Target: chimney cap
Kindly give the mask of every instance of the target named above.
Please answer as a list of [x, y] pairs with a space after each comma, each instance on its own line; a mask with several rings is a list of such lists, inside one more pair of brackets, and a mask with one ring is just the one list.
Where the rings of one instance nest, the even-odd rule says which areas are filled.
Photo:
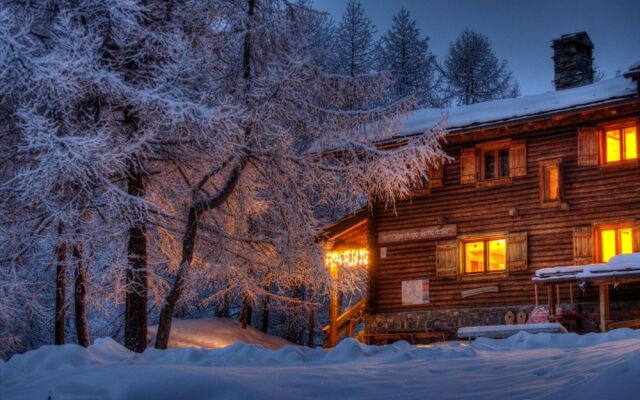
[[568, 34], [563, 34], [560, 38], [552, 39], [552, 47], [572, 42], [577, 42], [591, 48], [595, 47], [589, 36], [586, 31], [579, 32]]

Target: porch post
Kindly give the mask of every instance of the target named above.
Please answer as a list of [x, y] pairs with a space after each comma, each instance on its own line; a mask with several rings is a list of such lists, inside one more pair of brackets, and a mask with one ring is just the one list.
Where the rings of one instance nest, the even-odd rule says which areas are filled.
[[550, 316], [555, 314], [555, 308], [554, 295], [553, 286], [554, 285], [550, 284], [547, 287], [547, 301], [548, 313]]
[[609, 314], [609, 287], [608, 283], [603, 283], [599, 285], [599, 298], [600, 318], [600, 322], [601, 332], [607, 332], [608, 328]]
[[329, 334], [327, 341], [327, 347], [334, 347], [337, 343], [338, 329], [337, 324], [337, 320], [339, 316], [338, 270], [339, 267], [337, 263], [331, 261], [330, 268], [330, 307], [329, 311], [330, 315]]

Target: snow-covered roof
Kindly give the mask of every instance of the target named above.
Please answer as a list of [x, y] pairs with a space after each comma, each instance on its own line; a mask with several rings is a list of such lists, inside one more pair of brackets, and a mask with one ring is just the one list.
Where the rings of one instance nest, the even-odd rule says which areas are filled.
[[496, 100], [446, 109], [432, 108], [420, 109], [413, 112], [405, 122], [402, 135], [409, 135], [423, 132], [431, 128], [442, 119], [446, 117], [446, 127], [450, 132], [485, 125], [490, 125], [562, 111], [578, 109], [631, 97], [638, 96], [636, 84], [629, 79], [622, 77], [599, 81], [598, 82], [580, 87], [509, 99]]
[[597, 264], [578, 266], [567, 266], [551, 268], [545, 268], [537, 270], [533, 279], [534, 282], [552, 282], [573, 280], [580, 281], [587, 281], [597, 279], [611, 279], [629, 277], [640, 277], [640, 253], [632, 253], [630, 254], [623, 254], [613, 257], [605, 264]]

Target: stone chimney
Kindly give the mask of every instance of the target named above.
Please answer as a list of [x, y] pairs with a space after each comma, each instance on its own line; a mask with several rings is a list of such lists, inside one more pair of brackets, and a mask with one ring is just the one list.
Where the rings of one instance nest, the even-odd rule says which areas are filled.
[[559, 38], [552, 41], [554, 68], [554, 83], [556, 90], [566, 89], [590, 84], [594, 82], [593, 53], [594, 46], [586, 32], [579, 32], [577, 33], [563, 35]]

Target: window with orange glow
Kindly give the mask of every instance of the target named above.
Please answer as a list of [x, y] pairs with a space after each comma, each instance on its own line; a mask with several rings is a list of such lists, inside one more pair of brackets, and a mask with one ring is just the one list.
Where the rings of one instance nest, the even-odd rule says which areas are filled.
[[540, 199], [543, 205], [558, 205], [562, 200], [562, 160], [560, 157], [559, 159], [542, 161], [541, 160], [539, 170], [540, 178]]
[[544, 168], [544, 181], [545, 185], [544, 192], [544, 201], [555, 201], [559, 200], [559, 167], [554, 165], [555, 166], [548, 166]]
[[623, 227], [625, 228], [605, 229], [600, 230], [600, 262], [608, 262], [614, 255], [632, 253], [633, 249], [632, 238], [632, 228], [628, 227]]
[[630, 126], [611, 128], [606, 128], [604, 131], [604, 148], [605, 152], [604, 157], [604, 163], [610, 163], [627, 160], [638, 159], [638, 151], [637, 128], [634, 124]]
[[497, 272], [506, 270], [506, 240], [502, 238], [497, 239], [493, 239], [464, 242], [464, 272], [470, 274], [488, 272]]

